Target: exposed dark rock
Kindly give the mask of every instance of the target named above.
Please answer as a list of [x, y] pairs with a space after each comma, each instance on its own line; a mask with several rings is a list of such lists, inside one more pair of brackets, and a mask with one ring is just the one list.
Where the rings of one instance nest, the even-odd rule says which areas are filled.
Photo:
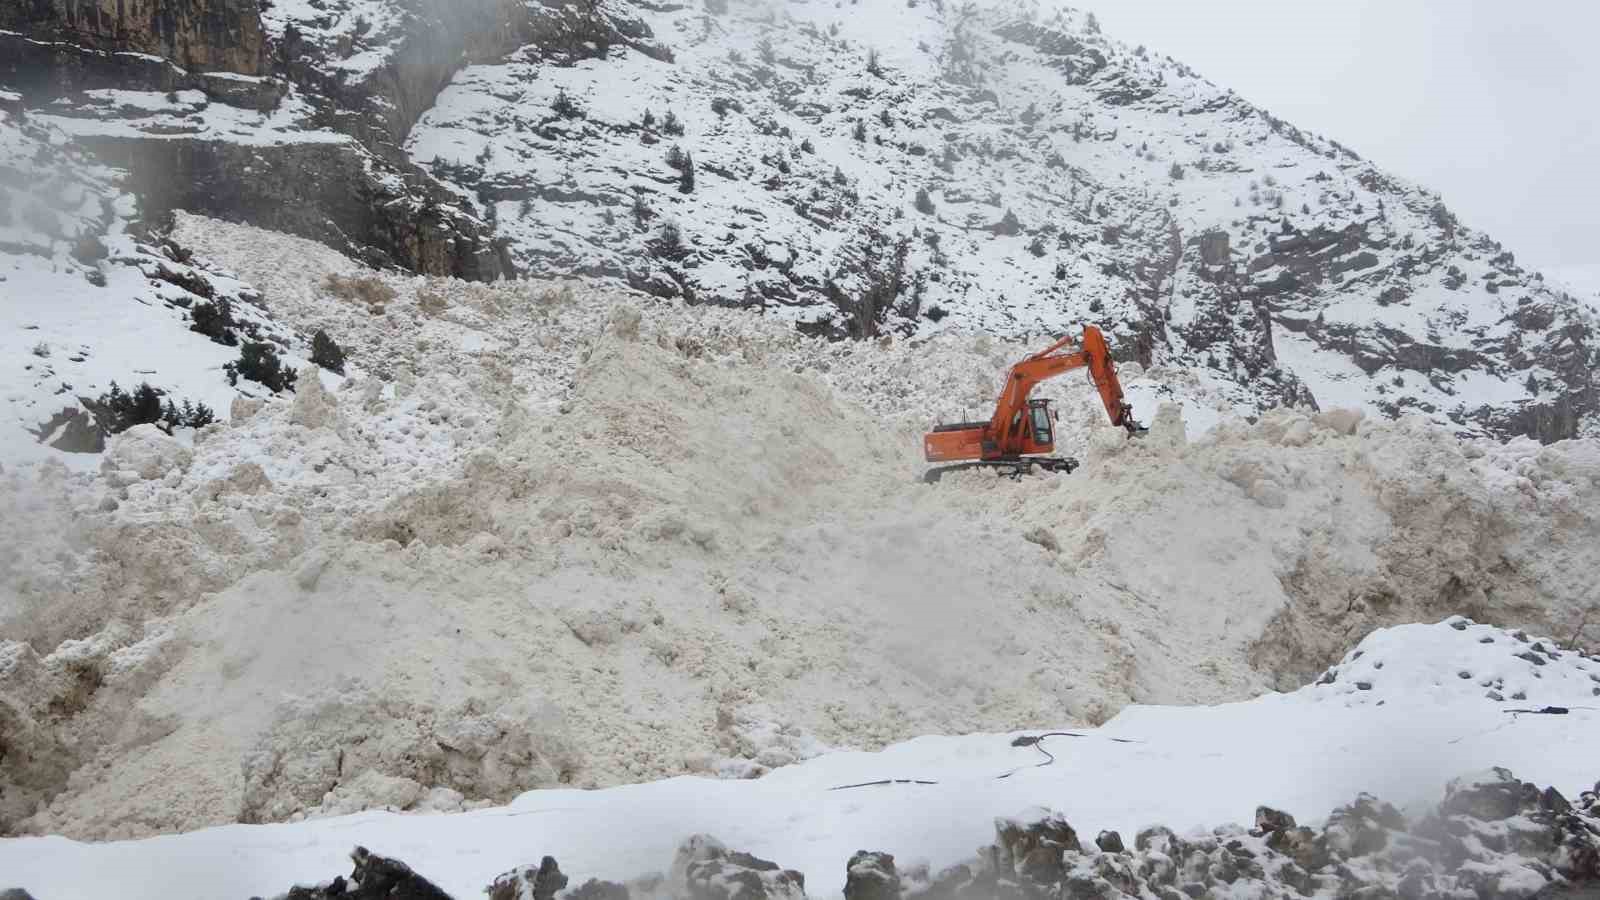
[[75, 406], [65, 408], [39, 427], [34, 432], [41, 442], [49, 438], [49, 446], [66, 452], [77, 453], [99, 453], [105, 449], [105, 433], [93, 416]]
[[895, 866], [894, 856], [886, 853], [859, 851], [850, 858], [847, 864], [847, 878], [843, 892], [846, 900], [899, 900], [901, 889], [901, 881]]
[[568, 892], [563, 895], [563, 900], [630, 900], [630, 891], [627, 886], [613, 882], [599, 880], [591, 878], [579, 887]]
[[778, 864], [738, 851], [731, 851], [710, 835], [696, 835], [687, 840], [679, 849], [673, 865], [672, 887], [682, 890], [685, 900], [802, 900], [805, 896], [804, 876], [796, 871], [782, 869]]
[[[497, 876], [485, 890], [490, 900], [550, 900], [568, 885], [568, 877], [562, 873], [556, 860], [550, 856], [544, 856], [538, 866], [525, 866]], [[600, 900], [607, 895], [605, 890], [584, 885], [589, 900]], [[626, 898], [627, 892], [623, 887], [621, 897]], [[602, 883], [590, 882], [597, 885]]]
[[1068, 83], [1081, 84], [1091, 79], [1107, 65], [1107, 59], [1103, 52], [1068, 33], [1025, 22], [1013, 22], [994, 29], [994, 33], [1002, 38], [1032, 47], [1049, 57], [1052, 64], [1065, 76]]
[[1332, 812], [1324, 829], [1326, 839], [1333, 852], [1344, 858], [1364, 856], [1385, 849], [1389, 832], [1404, 829], [1404, 819], [1393, 806], [1363, 792], [1355, 801]]
[[1201, 235], [1199, 241], [1199, 250], [1202, 262], [1211, 266], [1222, 265], [1228, 262], [1230, 258], [1230, 238], [1227, 232], [1219, 230], [1212, 230]]
[[[261, 145], [187, 138], [165, 133], [86, 137], [81, 142], [108, 163], [127, 169], [146, 219], [180, 208], [311, 237], [372, 264], [487, 281], [515, 270], [466, 202], [409, 161], [398, 145], [455, 72], [467, 62], [497, 58], [520, 45], [527, 7], [509, 0], [473, 0], [443, 8], [419, 3], [402, 10], [397, 33], [389, 35], [391, 59], [370, 77], [352, 81], [319, 68], [337, 48], [318, 47], [291, 33], [270, 66], [265, 58], [256, 3], [239, 0], [149, 0], [97, 5], [45, 0], [3, 12], [10, 27], [57, 41], [46, 45], [13, 35], [0, 35], [0, 82], [23, 94], [28, 105], [70, 110], [86, 91], [111, 88], [157, 91], [202, 90], [211, 101], [260, 110], [274, 109], [292, 81], [317, 113], [318, 125], [347, 134], [350, 141], [295, 141], [293, 129], [282, 132], [289, 139]], [[199, 67], [276, 77], [247, 79], [202, 74]], [[105, 53], [103, 49], [135, 49], [146, 55]], [[248, 50], [254, 63], [237, 57]]]
[[991, 850], [991, 861], [996, 867], [1037, 883], [1045, 883], [1059, 880], [1063, 871], [1063, 861], [1066, 853], [1080, 853], [1081, 849], [1075, 830], [1063, 817], [1055, 814], [1048, 814], [1034, 821], [1003, 820], [997, 824], [997, 843]]
[[374, 854], [358, 845], [350, 855], [355, 868], [349, 878], [337, 877], [330, 882], [316, 887], [297, 886], [280, 896], [280, 900], [321, 900], [325, 898], [340, 898], [344, 900], [451, 900], [450, 896], [399, 860]]
[[1444, 815], [1462, 815], [1481, 820], [1501, 820], [1517, 814], [1523, 804], [1523, 785], [1506, 769], [1496, 768], [1479, 775], [1455, 780], [1449, 786], [1439, 812]]
[[130, 51], [163, 57], [191, 70], [213, 70], [248, 75], [261, 74], [265, 63], [265, 43], [257, 0], [32, 0], [0, 6], [0, 29], [21, 32], [39, 40], [72, 42], [103, 51]]
[[[1010, 820], [997, 821], [996, 842], [973, 861], [923, 881], [898, 872], [907, 900], [1060, 900], [1066, 898], [1154, 897], [1169, 900], [1223, 896], [1324, 896], [1434, 900], [1458, 895], [1524, 900], [1565, 884], [1600, 884], [1600, 808], [1592, 791], [1570, 805], [1558, 794], [1519, 784], [1501, 769], [1489, 775], [1459, 780], [1436, 815], [1411, 828], [1392, 806], [1366, 794], [1332, 813], [1323, 831], [1296, 826], [1288, 815], [1263, 806], [1258, 813], [1258, 828], [1250, 833], [1231, 825], [1183, 840], [1161, 826], [1140, 831], [1131, 851], [1064, 851], [1059, 863], [1023, 870], [1034, 850], [1070, 827], [1053, 814], [1026, 825]], [[1501, 814], [1509, 797], [1517, 800], [1516, 818], [1485, 820], [1474, 813]], [[873, 865], [875, 880], [889, 878], [881, 865]], [[853, 865], [874, 854], [857, 853]]]
[[153, 140], [101, 137], [83, 141], [103, 159], [132, 171], [131, 186], [140, 195], [145, 216], [160, 216], [171, 209], [185, 209], [314, 238], [376, 266], [396, 266], [427, 274], [451, 275], [472, 280], [491, 280], [504, 273], [503, 262], [484, 225], [454, 209], [443, 190], [413, 166], [386, 167], [354, 141], [316, 142], [259, 147], [221, 141], [182, 139]]
[[1255, 813], [1255, 823], [1257, 832], [1263, 834], [1296, 828], [1296, 822], [1292, 815], [1266, 806], [1258, 806]]
[[41, 43], [19, 34], [0, 34], [0, 81], [23, 95], [27, 103], [38, 108], [91, 90], [202, 91], [212, 100], [260, 112], [275, 109], [289, 87], [286, 82], [273, 78], [239, 79], [184, 69], [165, 59], [152, 56], [126, 54], [116, 55], [66, 42]]

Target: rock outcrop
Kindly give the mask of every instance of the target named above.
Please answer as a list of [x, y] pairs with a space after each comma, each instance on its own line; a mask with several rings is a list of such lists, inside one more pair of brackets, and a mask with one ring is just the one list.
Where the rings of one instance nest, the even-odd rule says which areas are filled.
[[[1554, 790], [1518, 781], [1508, 770], [1498, 768], [1454, 780], [1434, 812], [1409, 824], [1393, 806], [1365, 793], [1331, 813], [1320, 830], [1297, 825], [1291, 814], [1259, 806], [1253, 829], [1230, 825], [1182, 837], [1161, 825], [1142, 829], [1128, 848], [1115, 832], [1100, 832], [1094, 847], [1082, 846], [1072, 825], [1048, 809], [995, 822], [996, 840], [971, 860], [931, 874], [924, 865], [901, 870], [892, 854], [859, 850], [846, 863], [845, 900], [1115, 900], [1120, 897], [1208, 900], [1236, 897], [1380, 897], [1428, 900], [1474, 897], [1484, 900], [1527, 900], [1600, 885], [1600, 785], [1571, 802]], [[573, 890], [554, 857], [506, 872], [484, 889], [490, 900], [625, 900], [632, 896], [657, 900], [805, 900], [803, 875], [746, 853], [731, 850], [707, 835], [695, 835], [681, 844], [669, 874], [622, 884], [591, 879]], [[318, 888], [294, 888], [283, 899], [395, 897], [411, 900], [449, 900], [444, 893], [399, 862], [357, 848], [355, 873]]]
[[399, 860], [374, 854], [358, 845], [351, 854], [354, 870], [348, 878], [341, 876], [326, 884], [315, 887], [294, 887], [278, 900], [318, 900], [322, 898], [339, 898], [343, 900], [450, 900], [450, 896]]
[[[18, 33], [0, 35], [0, 87], [19, 93], [23, 106], [69, 120], [81, 144], [105, 162], [126, 170], [146, 221], [158, 221], [173, 208], [244, 221], [315, 239], [372, 265], [475, 280], [494, 280], [513, 271], [492, 237], [492, 225], [477, 218], [468, 202], [409, 161], [398, 147], [405, 134], [458, 68], [479, 55], [498, 55], [516, 47], [520, 35], [513, 3], [489, 0], [449, 8], [408, 4], [371, 53], [384, 61], [354, 77], [341, 65], [354, 51], [354, 42], [378, 43], [379, 35], [343, 35], [321, 45], [294, 26], [274, 35], [254, 5], [233, 0], [146, 0], [113, 8], [60, 1], [12, 7], [0, 15], [0, 26]], [[165, 94], [171, 112], [116, 100], [129, 90]], [[262, 116], [262, 134], [240, 139], [238, 109]], [[361, 19], [336, 19], [361, 31]], [[296, 94], [293, 110], [283, 106], [291, 90]]]
[[62, 41], [102, 51], [125, 51], [160, 56], [188, 70], [226, 72], [245, 75], [261, 75], [266, 63], [265, 42], [258, 0], [38, 0], [8, 4], [0, 10], [0, 29], [17, 31], [43, 41]]

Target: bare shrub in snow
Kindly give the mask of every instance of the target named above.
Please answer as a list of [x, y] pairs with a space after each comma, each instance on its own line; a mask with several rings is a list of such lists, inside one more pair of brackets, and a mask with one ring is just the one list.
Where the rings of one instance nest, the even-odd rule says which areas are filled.
[[428, 285], [418, 290], [416, 294], [416, 301], [419, 309], [426, 315], [430, 317], [436, 317], [443, 314], [448, 308], [449, 304], [443, 293]]
[[324, 285], [328, 292], [339, 299], [365, 304], [370, 312], [375, 315], [383, 313], [386, 305], [396, 298], [396, 291], [376, 276], [344, 276], [331, 272], [325, 280]]

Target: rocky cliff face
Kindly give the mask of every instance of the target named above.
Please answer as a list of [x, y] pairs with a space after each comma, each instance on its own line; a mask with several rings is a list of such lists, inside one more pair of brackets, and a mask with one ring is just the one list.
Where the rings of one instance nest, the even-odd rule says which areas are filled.
[[29, 0], [0, 9], [0, 29], [15, 30], [45, 41], [62, 41], [105, 51], [130, 51], [163, 57], [188, 70], [260, 75], [265, 65], [265, 44], [257, 0]]
[[[59, 0], [13, 7], [6, 22], [34, 38], [0, 35], [0, 84], [37, 116], [127, 168], [148, 209], [185, 208], [305, 234], [371, 263], [485, 280], [513, 273], [598, 280], [622, 289], [779, 315], [807, 333], [860, 338], [974, 329], [1009, 335], [1061, 333], [1091, 321], [1109, 333], [1120, 358], [1187, 369], [1248, 416], [1276, 406], [1357, 406], [1388, 417], [1417, 413], [1463, 433], [1557, 439], [1600, 431], [1596, 308], [1518, 265], [1511, 251], [1455, 218], [1440, 197], [1382, 171], [1336, 141], [1301, 131], [1170, 59], [1108, 38], [1084, 15], [1004, 0], [982, 7], [864, 1], [853, 8], [720, 2], [684, 5], [607, 0], [277, 0], [235, 29], [221, 4], [132, 4], [171, 61], [107, 52], [105, 14]], [[260, 75], [198, 74], [186, 60], [240, 50], [262, 45]]]
[[[19, 94], [24, 107], [51, 113], [41, 119], [69, 133], [104, 161], [123, 168], [147, 218], [178, 207], [312, 237], [371, 264], [488, 281], [512, 271], [485, 224], [463, 208], [459, 197], [404, 157], [397, 138], [471, 52], [504, 51], [514, 40], [493, 41], [492, 34], [513, 34], [500, 6], [486, 2], [424, 16], [421, 12], [395, 18], [379, 40], [357, 17], [330, 16], [377, 45], [361, 49], [349, 34], [321, 46], [297, 28], [264, 29], [256, 7], [173, 3], [124, 8], [120, 19], [74, 5], [39, 5], [11, 10], [9, 24], [26, 34], [0, 35], [0, 85]], [[359, 53], [369, 58], [361, 78], [333, 70], [329, 59], [348, 60]], [[233, 60], [225, 72], [199, 72], [197, 60]], [[256, 56], [246, 65], [245, 48]]]

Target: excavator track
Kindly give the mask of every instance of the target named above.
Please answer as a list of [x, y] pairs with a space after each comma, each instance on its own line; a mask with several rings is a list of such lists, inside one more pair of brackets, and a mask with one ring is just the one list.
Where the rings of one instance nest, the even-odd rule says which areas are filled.
[[924, 484], [937, 484], [946, 473], [972, 469], [993, 469], [1010, 478], [1019, 478], [1036, 468], [1044, 471], [1070, 473], [1079, 466], [1078, 460], [1068, 457], [1031, 457], [1023, 459], [1009, 460], [975, 461], [930, 469], [925, 472], [922, 479]]

